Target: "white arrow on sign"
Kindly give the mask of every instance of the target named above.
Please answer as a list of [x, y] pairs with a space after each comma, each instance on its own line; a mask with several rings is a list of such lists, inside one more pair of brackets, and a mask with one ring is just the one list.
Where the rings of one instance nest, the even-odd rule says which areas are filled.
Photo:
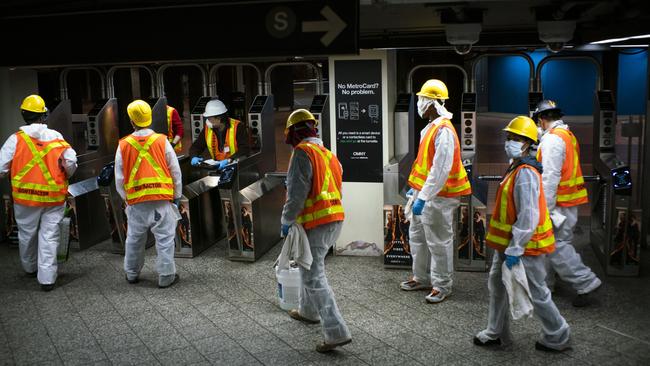
[[316, 21], [302, 21], [302, 32], [327, 32], [319, 39], [324, 46], [329, 46], [332, 42], [343, 30], [347, 25], [329, 6], [325, 6], [321, 11], [321, 16], [322, 14], [326, 20]]

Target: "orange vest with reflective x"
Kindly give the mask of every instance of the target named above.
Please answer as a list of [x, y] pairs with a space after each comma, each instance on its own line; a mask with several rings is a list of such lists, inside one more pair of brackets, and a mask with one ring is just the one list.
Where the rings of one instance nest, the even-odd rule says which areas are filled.
[[212, 159], [217, 160], [225, 160], [237, 152], [237, 145], [236, 136], [240, 121], [230, 118], [229, 123], [230, 127], [227, 129], [225, 137], [224, 150], [223, 152], [219, 150], [219, 143], [217, 134], [213, 132], [211, 128], [204, 128], [205, 132], [205, 140]]
[[313, 178], [312, 179], [312, 186], [304, 205], [303, 209], [297, 218], [297, 222], [303, 225], [306, 230], [329, 223], [344, 220], [344, 211], [341, 203], [342, 171], [339, 161], [336, 156], [323, 146], [308, 142], [303, 142], [295, 147], [305, 152], [309, 157], [312, 167]]
[[[565, 144], [565, 159], [561, 171], [561, 178], [557, 190], [556, 205], [562, 207], [570, 207], [588, 203], [588, 197], [581, 169], [579, 155], [580, 157], [579, 146], [576, 137], [571, 131], [561, 128], [553, 128], [548, 132], [561, 138]], [[538, 148], [537, 157], [538, 161], [542, 161], [542, 150]]]
[[458, 139], [452, 124], [449, 120], [445, 119], [439, 124], [429, 129], [420, 143], [417, 157], [413, 164], [411, 172], [408, 181], [409, 186], [417, 190], [421, 190], [426, 180], [432, 165], [435, 152], [435, 139], [437, 135], [442, 128], [448, 128], [452, 130], [455, 142], [453, 160], [452, 166], [447, 180], [444, 186], [438, 194], [438, 196], [445, 197], [453, 197], [471, 194], [471, 188], [466, 171], [460, 159], [460, 147]]
[[526, 245], [524, 255], [534, 256], [553, 252], [555, 248], [555, 241], [552, 224], [547, 208], [541, 180], [541, 175], [530, 165], [523, 164], [507, 174], [500, 184], [497, 191], [496, 202], [493, 213], [490, 220], [486, 241], [487, 245], [499, 251], [504, 251], [509, 245], [512, 238], [512, 226], [515, 222], [517, 218], [517, 213], [514, 198], [514, 187], [516, 177], [520, 170], [526, 168], [534, 171], [539, 181], [540, 187], [540, 191], [538, 199], [539, 203], [539, 221], [534, 233], [529, 241]]
[[[167, 116], [168, 132], [167, 136], [170, 143], [173, 142], [175, 135], [173, 131], [172, 118], [173, 112], [177, 110], [175, 108], [168, 105], [167, 108]], [[180, 152], [182, 148], [182, 144], [180, 140], [179, 140], [177, 144], [173, 147], [176, 152]]]
[[123, 161], [124, 186], [126, 193], [127, 203], [130, 205], [147, 201], [165, 200], [169, 201], [173, 200], [174, 186], [165, 157], [166, 136], [154, 133], [148, 136], [138, 136], [130, 135], [120, 140], [119, 145]]
[[28, 136], [23, 130], [15, 134], [17, 138], [15, 154], [11, 164], [11, 173], [12, 195], [14, 202], [28, 206], [53, 206], [62, 205], [66, 199], [68, 187], [67, 176], [60, 164], [59, 160], [63, 152], [71, 146], [64, 140], [41, 141]]

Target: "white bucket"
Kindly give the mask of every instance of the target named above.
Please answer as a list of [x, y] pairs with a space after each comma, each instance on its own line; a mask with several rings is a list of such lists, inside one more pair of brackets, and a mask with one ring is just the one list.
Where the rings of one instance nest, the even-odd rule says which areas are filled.
[[299, 303], [299, 298], [301, 290], [301, 284], [299, 267], [292, 267], [289, 269], [278, 270], [276, 266], [276, 277], [278, 282], [277, 293], [278, 295], [280, 308], [284, 310], [298, 309]]

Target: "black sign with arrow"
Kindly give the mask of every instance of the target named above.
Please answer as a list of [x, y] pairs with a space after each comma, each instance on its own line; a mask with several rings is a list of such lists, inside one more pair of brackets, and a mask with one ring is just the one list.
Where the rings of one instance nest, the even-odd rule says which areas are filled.
[[[32, 11], [0, 15], [0, 34], [3, 34], [3, 56], [0, 60], [0, 66], [22, 66], [149, 62], [206, 60], [225, 58], [256, 58], [282, 56], [302, 56], [348, 54], [358, 54], [359, 22], [359, 2], [350, 0], [332, 0], [328, 1], [278, 1], [216, 2], [205, 4], [187, 4], [180, 1], [175, 5], [165, 2], [165, 6], [129, 8], [129, 3], [123, 2], [121, 8], [101, 9], [84, 8], [78, 10], [67, 8], [65, 13], [56, 11], [42, 12], [36, 8]], [[26, 40], [29, 34], [37, 34], [38, 42]]]

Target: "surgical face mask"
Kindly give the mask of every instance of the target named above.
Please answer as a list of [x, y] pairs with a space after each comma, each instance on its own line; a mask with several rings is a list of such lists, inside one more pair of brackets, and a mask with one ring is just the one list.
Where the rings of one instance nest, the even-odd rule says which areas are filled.
[[210, 129], [214, 128], [213, 127], [213, 124], [208, 120], [206, 120], [206, 127]]
[[522, 150], [524, 143], [519, 141], [512, 140], [508, 140], [505, 144], [505, 151], [508, 158], [513, 159], [520, 158], [522, 155]]
[[417, 105], [418, 113], [421, 118], [425, 118], [424, 115], [430, 106], [432, 101], [427, 99], [421, 98], [422, 97], [418, 98]]

